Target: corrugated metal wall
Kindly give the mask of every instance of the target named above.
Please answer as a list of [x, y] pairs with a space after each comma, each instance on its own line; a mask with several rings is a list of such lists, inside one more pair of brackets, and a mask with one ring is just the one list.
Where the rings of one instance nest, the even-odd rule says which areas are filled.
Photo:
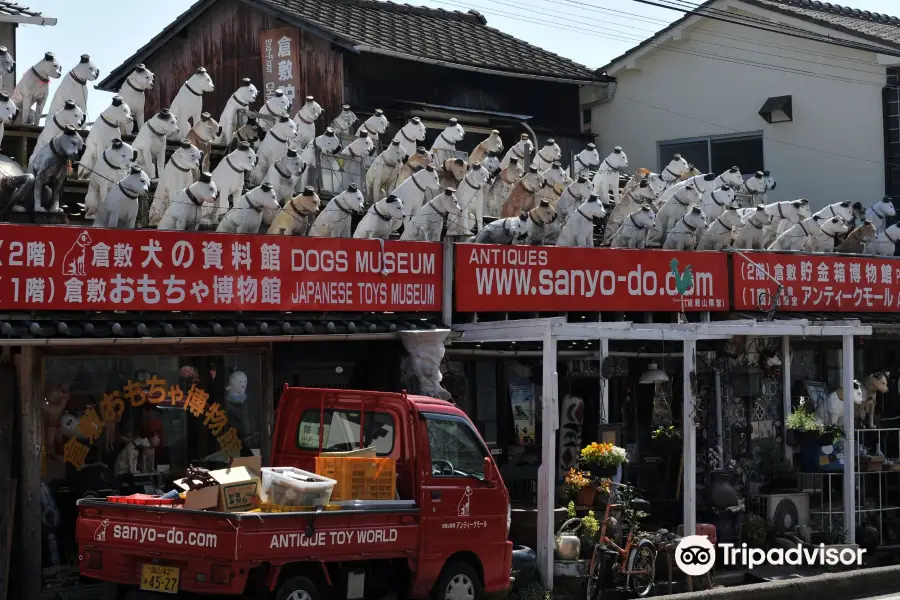
[[[242, 79], [249, 76], [258, 88], [262, 88], [262, 70], [259, 42], [260, 31], [284, 25], [276, 19], [246, 4], [231, 0], [218, 3], [201, 15], [171, 40], [159, 51], [144, 62], [157, 75], [154, 90], [148, 94], [145, 114], [152, 115], [162, 107], [167, 107], [191, 73], [201, 66], [208, 70], [216, 87], [216, 92], [204, 95], [203, 109], [218, 119], [230, 95], [239, 87]], [[298, 96], [313, 95], [325, 110], [325, 116], [316, 124], [321, 131], [339, 111], [343, 100], [342, 56], [331, 49], [330, 44], [321, 38], [300, 32], [302, 43], [301, 85], [297, 90]], [[259, 108], [260, 101], [251, 108]]]

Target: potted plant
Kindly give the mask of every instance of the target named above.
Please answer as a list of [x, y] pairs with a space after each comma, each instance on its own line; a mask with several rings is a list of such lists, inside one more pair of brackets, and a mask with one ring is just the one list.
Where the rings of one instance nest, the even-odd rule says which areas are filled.
[[592, 484], [590, 479], [584, 472], [571, 468], [564, 479], [568, 497], [572, 498], [579, 506], [592, 506], [597, 490]]
[[771, 452], [763, 459], [760, 471], [769, 481], [767, 485], [768, 491], [762, 493], [792, 492], [797, 490], [799, 486], [799, 472], [796, 466], [789, 462], [780, 459], [774, 451]]
[[581, 450], [581, 461], [582, 469], [590, 474], [593, 478], [609, 478], [615, 475], [620, 465], [626, 462], [627, 456], [625, 449], [609, 443], [603, 443], [593, 442]]
[[789, 415], [785, 421], [785, 427], [787, 431], [786, 439], [789, 445], [796, 446], [801, 446], [805, 445], [809, 442], [817, 440], [820, 435], [824, 432], [824, 426], [807, 407], [805, 398], [801, 398], [799, 407]]
[[597, 492], [593, 502], [595, 506], [605, 506], [609, 500], [610, 496], [610, 481], [607, 477], [594, 482], [594, 486]]
[[767, 524], [765, 519], [758, 515], [751, 513], [745, 513], [742, 520], [742, 537], [748, 546], [756, 548], [764, 546], [767, 539]]
[[845, 431], [840, 425], [833, 425], [825, 426], [823, 432], [819, 438], [819, 443], [822, 445], [834, 445], [845, 439]]
[[[591, 509], [587, 515], [579, 520], [580, 524], [577, 530], [577, 534], [580, 541], [580, 558], [591, 558], [597, 540], [600, 527], [600, 523], [596, 517], [595, 513]], [[567, 514], [570, 521], [576, 519], [576, 508], [575, 503], [570, 501], [567, 507]]]
[[682, 438], [681, 431], [673, 424], [668, 426], [659, 426], [651, 432], [651, 437], [654, 443], [663, 450], [670, 450], [680, 446]]

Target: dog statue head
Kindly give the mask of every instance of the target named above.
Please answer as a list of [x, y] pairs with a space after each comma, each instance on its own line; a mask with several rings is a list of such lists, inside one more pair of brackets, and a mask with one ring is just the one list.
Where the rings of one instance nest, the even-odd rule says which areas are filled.
[[742, 224], [741, 214], [738, 211], [739, 206], [733, 203], [726, 204], [723, 211], [717, 219], [727, 228], [732, 230]]
[[885, 196], [883, 199], [875, 203], [870, 209], [878, 216], [882, 217], [895, 216], [896, 214], [896, 209], [891, 198]]
[[764, 170], [763, 173], [764, 179], [766, 183], [766, 187], [767, 191], [771, 191], [775, 189], [777, 185], [777, 182], [771, 174], [769, 170]]
[[548, 138], [541, 149], [539, 150], [538, 154], [544, 162], [552, 163], [560, 161], [562, 157], [562, 153], [560, 148], [553, 138]]
[[202, 112], [201, 119], [198, 123], [194, 125], [191, 131], [198, 139], [204, 143], [210, 143], [221, 135], [222, 128], [216, 120], [207, 112]]
[[448, 144], [454, 145], [462, 141], [465, 135], [465, 131], [456, 118], [450, 118], [448, 127], [446, 127], [440, 135], [441, 135]]
[[155, 135], [166, 136], [178, 130], [179, 126], [176, 116], [167, 108], [163, 108], [146, 123], [143, 127], [152, 126], [152, 131], [155, 131]]
[[3, 91], [0, 91], [0, 123], [6, 124], [10, 123], [15, 119], [19, 112], [19, 110], [15, 103], [11, 98], [9, 94]]
[[0, 46], [0, 73], [12, 74], [15, 70], [16, 62], [6, 46]]
[[686, 224], [694, 230], [707, 227], [708, 222], [707, 216], [700, 207], [694, 206], [683, 218]]
[[335, 197], [334, 201], [338, 202], [338, 206], [345, 210], [354, 212], [362, 215], [365, 211], [365, 198], [363, 194], [358, 188], [356, 184], [352, 183], [345, 190]]
[[239, 104], [246, 107], [256, 101], [259, 92], [252, 82], [250, 78], [245, 78], [241, 80], [242, 86], [236, 90], [232, 96]]
[[121, 96], [114, 96], [110, 105], [102, 113], [102, 117], [107, 123], [117, 127], [130, 124], [135, 120], [130, 108], [124, 101]]
[[370, 134], [374, 134], [379, 136], [384, 134], [389, 126], [389, 122], [382, 109], [376, 109], [373, 115], [368, 118], [364, 123], [366, 130], [370, 132]]
[[862, 224], [851, 233], [855, 239], [864, 244], [874, 241], [877, 236], [877, 228], [873, 222], [865, 219]]
[[628, 168], [629, 164], [627, 156], [622, 147], [616, 146], [610, 154], [606, 157], [602, 166], [605, 167], [610, 168], [615, 171], [622, 172]]
[[50, 79], [59, 79], [62, 75], [62, 67], [52, 52], [46, 52], [42, 60], [35, 64], [32, 68], [33, 73], [42, 80], [46, 82]]
[[293, 104], [290, 98], [284, 94], [283, 89], [278, 88], [270, 98], [266, 102], [264, 106], [269, 115], [280, 115], [283, 113], [288, 113], [291, 111]]
[[69, 125], [50, 142], [53, 143], [57, 153], [62, 153], [69, 161], [78, 161], [83, 156], [86, 146], [84, 141], [79, 134], [75, 127]]
[[358, 117], [353, 112], [349, 104], [343, 104], [341, 113], [332, 121], [331, 126], [335, 131], [345, 135], [349, 133], [353, 125], [358, 121]]
[[491, 172], [482, 164], [478, 162], [475, 162], [470, 165], [466, 178], [469, 184], [476, 189], [481, 187], [488, 183], [491, 179]]
[[586, 200], [578, 207], [578, 211], [585, 217], [591, 220], [596, 219], [601, 219], [607, 217], [607, 212], [597, 196], [591, 193]]
[[116, 170], [123, 169], [137, 160], [137, 152], [128, 144], [118, 138], [114, 138], [111, 142], [109, 147], [104, 150], [102, 158], [111, 167]]
[[719, 176], [723, 183], [728, 185], [735, 189], [739, 189], [744, 183], [743, 177], [738, 166], [733, 166]]
[[83, 110], [74, 101], [70, 99], [65, 101], [64, 106], [53, 115], [51, 119], [58, 129], [62, 129], [67, 125], [72, 125], [80, 129], [84, 124], [86, 120], [86, 116]]
[[[629, 220], [644, 230], [652, 228], [656, 222], [656, 214], [651, 207], [645, 204], [635, 211], [629, 216]], [[628, 219], [624, 222], [628, 223]]]
[[489, 156], [492, 152], [495, 156], [503, 152], [504, 146], [498, 130], [492, 130], [488, 138], [481, 142], [480, 146], [481, 146]]
[[[425, 140], [426, 134], [426, 128], [419, 117], [413, 117], [403, 126], [402, 131], [406, 138], [421, 142]], [[401, 135], [398, 131], [398, 136]]]
[[128, 77], [126, 81], [128, 86], [137, 92], [144, 92], [153, 88], [155, 76], [153, 72], [146, 68], [144, 64], [138, 64]]
[[580, 175], [577, 179], [570, 184], [567, 188], [569, 194], [578, 201], [584, 201], [592, 195], [592, 183], [586, 175]]
[[285, 155], [276, 162], [280, 171], [293, 177], [301, 174], [305, 168], [306, 165], [297, 152], [295, 148], [289, 147], [287, 150]]
[[687, 160], [683, 158], [681, 154], [675, 154], [663, 170], [661, 176], [668, 182], [674, 182], [684, 173], [690, 169], [690, 166]]
[[304, 105], [300, 109], [297, 116], [307, 123], [307, 124], [315, 121], [320, 117], [323, 112], [322, 108], [315, 100], [313, 96], [306, 96]]
[[202, 201], [203, 205], [213, 205], [219, 197], [220, 193], [211, 174], [207, 172], [202, 172], [198, 180], [190, 185], [189, 190], [194, 197]]
[[249, 191], [247, 194], [248, 199], [253, 206], [260, 207], [264, 210], [275, 211], [279, 210], [281, 207], [278, 201], [276, 193], [272, 185], [264, 181], [261, 185]]
[[380, 213], [395, 220], [400, 220], [404, 218], [405, 214], [405, 209], [402, 200], [394, 194], [391, 194], [377, 204], [381, 207]]
[[677, 201], [684, 205], [691, 204], [698, 204], [702, 197], [700, 190], [691, 183], [681, 187], [675, 192], [674, 197]]
[[849, 228], [846, 222], [840, 217], [836, 216], [825, 220], [819, 223], [823, 233], [829, 236], [842, 235], [848, 232]]
[[439, 213], [450, 215], [459, 215], [462, 211], [457, 199], [455, 187], [446, 187], [442, 193], [432, 199], [430, 202]]
[[264, 143], [273, 135], [278, 137], [275, 139], [289, 140], [295, 137], [297, 132], [297, 124], [289, 117], [287, 113], [282, 113], [278, 120], [271, 128], [268, 135], [264, 139]]
[[727, 206], [733, 204], [735, 197], [735, 191], [729, 184], [723, 184], [722, 186], [711, 191], [711, 197], [714, 203], [720, 206]]
[[186, 139], [183, 139], [173, 154], [170, 160], [174, 160], [176, 165], [183, 169], [199, 169], [203, 159], [203, 152]]
[[255, 166], [257, 162], [257, 156], [252, 147], [248, 142], [240, 142], [235, 150], [227, 155], [228, 163], [235, 169], [246, 172], [251, 171]]
[[409, 156], [406, 150], [399, 142], [399, 140], [393, 140], [383, 152], [384, 158], [387, 165], [395, 165], [406, 162]]
[[745, 217], [746, 222], [758, 228], [762, 228], [771, 224], [773, 220], [773, 216], [766, 211], [766, 207], [760, 203], [755, 209]]
[[762, 171], [757, 171], [753, 176], [744, 181], [744, 186], [750, 194], [761, 194], [767, 192], [766, 182]]
[[184, 85], [186, 86], [196, 95], [215, 91], [215, 87], [211, 78], [207, 71], [204, 67], [199, 67], [188, 79]]
[[143, 171], [139, 165], [133, 165], [129, 173], [117, 183], [118, 185], [125, 189], [130, 191], [134, 194], [140, 195], [144, 195], [149, 192], [150, 180], [148, 174]]
[[299, 215], [308, 216], [313, 216], [317, 214], [320, 206], [320, 199], [312, 186], [306, 186], [302, 192], [291, 199], [289, 203], [291, 209]]
[[87, 82], [97, 80], [100, 74], [99, 70], [94, 63], [93, 63], [89, 54], [81, 55], [79, 63], [71, 69], [70, 74], [77, 82], [83, 85]]
[[314, 141], [315, 146], [319, 149], [322, 154], [331, 155], [337, 155], [342, 149], [342, 144], [332, 128], [328, 127], [324, 133], [316, 138]]

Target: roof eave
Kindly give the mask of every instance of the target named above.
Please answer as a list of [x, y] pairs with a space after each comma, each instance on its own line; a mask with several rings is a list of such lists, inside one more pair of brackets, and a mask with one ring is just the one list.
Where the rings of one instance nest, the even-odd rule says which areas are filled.
[[491, 75], [575, 85], [592, 86], [605, 86], [612, 78], [602, 76], [592, 79], [571, 78], [507, 71], [503, 71], [470, 65], [449, 62], [376, 47], [368, 45], [356, 45], [353, 49], [357, 52], [375, 54], [430, 64], [453, 69], [487, 74]]

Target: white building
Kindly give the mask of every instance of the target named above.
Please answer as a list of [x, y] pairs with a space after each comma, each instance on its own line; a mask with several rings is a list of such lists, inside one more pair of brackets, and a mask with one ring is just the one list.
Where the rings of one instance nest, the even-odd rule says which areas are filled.
[[599, 70], [617, 79], [605, 88], [583, 88], [581, 95], [583, 127], [596, 135], [601, 156], [618, 144], [626, 150], [632, 170], [643, 166], [657, 172], [678, 152], [702, 171], [721, 172], [737, 164], [746, 176], [757, 170], [770, 169], [778, 184], [769, 201], [807, 197], [814, 206], [850, 199], [868, 205], [886, 195], [900, 199], [900, 19], [810, 0], [711, 0]]

